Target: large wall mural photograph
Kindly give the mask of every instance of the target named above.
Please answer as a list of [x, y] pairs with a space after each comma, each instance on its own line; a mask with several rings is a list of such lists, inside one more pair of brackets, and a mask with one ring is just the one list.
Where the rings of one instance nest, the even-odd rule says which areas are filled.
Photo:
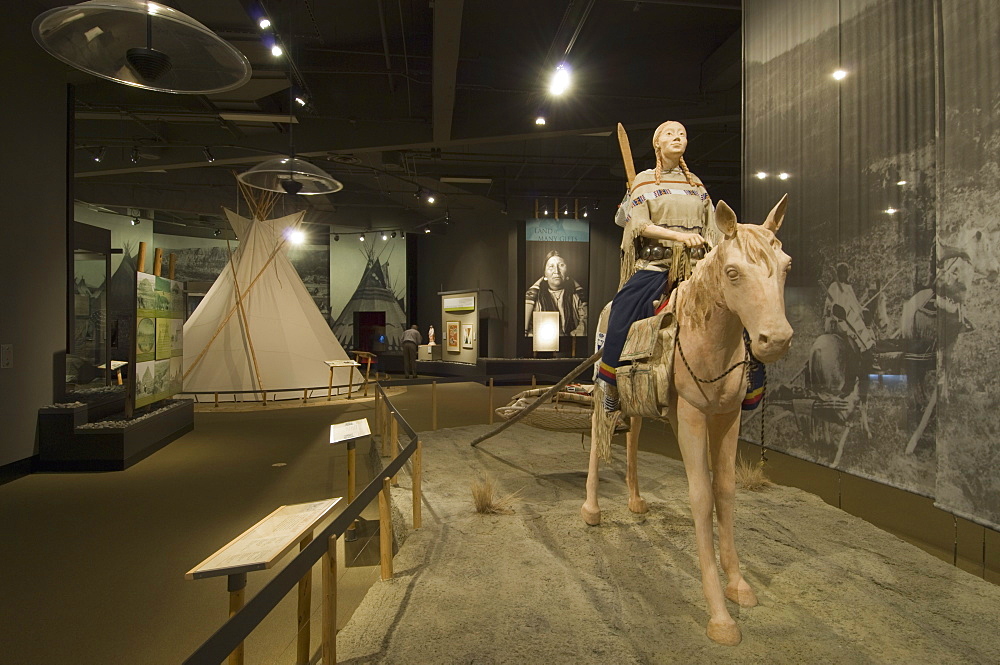
[[[787, 296], [789, 316], [796, 333], [792, 351], [770, 371], [764, 445], [792, 455], [933, 498], [940, 507], [986, 525], [1000, 524], [1000, 482], [993, 471], [1000, 461], [994, 412], [998, 364], [993, 346], [997, 337], [997, 275], [1000, 125], [997, 121], [1000, 59], [988, 46], [1000, 27], [1000, 7], [986, 3], [863, 1], [830, 3], [821, 11], [781, 0], [746, 3], [745, 77], [747, 92], [745, 122], [746, 217], [760, 216], [777, 193], [790, 192], [792, 210], [780, 236], [794, 263]], [[761, 440], [759, 415], [743, 427], [746, 439]], [[764, 26], [764, 16], [780, 11], [790, 19], [782, 26]], [[981, 32], [982, 42], [962, 36], [972, 25]]]

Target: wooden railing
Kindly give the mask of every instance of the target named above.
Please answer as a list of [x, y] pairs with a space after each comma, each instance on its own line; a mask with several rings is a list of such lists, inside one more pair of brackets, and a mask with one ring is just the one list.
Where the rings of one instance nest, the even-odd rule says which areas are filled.
[[[393, 457], [361, 492], [308, 543], [304, 539], [299, 553], [183, 662], [189, 665], [216, 665], [228, 659], [234, 665], [242, 661], [243, 643], [251, 633], [304, 578], [312, 575], [313, 566], [321, 562], [322, 594], [322, 664], [329, 665], [336, 664], [337, 542], [355, 523], [370, 503], [378, 497], [380, 509], [381, 578], [392, 578], [392, 531], [390, 509], [390, 483], [408, 462], [412, 460], [413, 527], [418, 529], [421, 524], [420, 506], [421, 445], [416, 433], [394, 407], [381, 386], [375, 385], [376, 411], [373, 434], [380, 434], [382, 450]], [[296, 626], [298, 634], [297, 664], [310, 662], [309, 643], [301, 638], [301, 626]]]

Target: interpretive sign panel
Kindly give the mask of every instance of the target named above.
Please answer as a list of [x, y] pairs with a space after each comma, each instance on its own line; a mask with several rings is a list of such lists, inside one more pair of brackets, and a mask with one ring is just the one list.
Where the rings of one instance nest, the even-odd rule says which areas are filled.
[[139, 407], [168, 398], [182, 389], [181, 370], [184, 307], [182, 283], [142, 272], [136, 274], [136, 365], [134, 388], [134, 406]]
[[185, 574], [185, 579], [196, 579], [268, 569], [319, 524], [342, 498], [338, 497], [320, 501], [280, 507]]
[[343, 423], [334, 424], [330, 426], [330, 444], [359, 438], [370, 435], [371, 431], [367, 419], [360, 419]]

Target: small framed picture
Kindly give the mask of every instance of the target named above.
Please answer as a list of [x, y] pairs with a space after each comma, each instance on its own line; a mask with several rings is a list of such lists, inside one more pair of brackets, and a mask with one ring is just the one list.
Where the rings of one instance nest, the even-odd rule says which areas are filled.
[[457, 321], [448, 321], [446, 324], [446, 329], [447, 351], [460, 351], [460, 323]]
[[462, 324], [462, 349], [474, 349], [474, 324]]

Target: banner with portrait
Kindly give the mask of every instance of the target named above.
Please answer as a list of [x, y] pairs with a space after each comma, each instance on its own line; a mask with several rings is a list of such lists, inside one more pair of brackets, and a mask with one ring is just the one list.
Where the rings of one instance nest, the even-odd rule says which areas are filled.
[[534, 311], [558, 311], [560, 315], [560, 336], [586, 337], [588, 332], [589, 252], [589, 225], [588, 220], [542, 218], [526, 220], [525, 264], [524, 269], [526, 290], [525, 297], [525, 336], [532, 337], [533, 315]]

